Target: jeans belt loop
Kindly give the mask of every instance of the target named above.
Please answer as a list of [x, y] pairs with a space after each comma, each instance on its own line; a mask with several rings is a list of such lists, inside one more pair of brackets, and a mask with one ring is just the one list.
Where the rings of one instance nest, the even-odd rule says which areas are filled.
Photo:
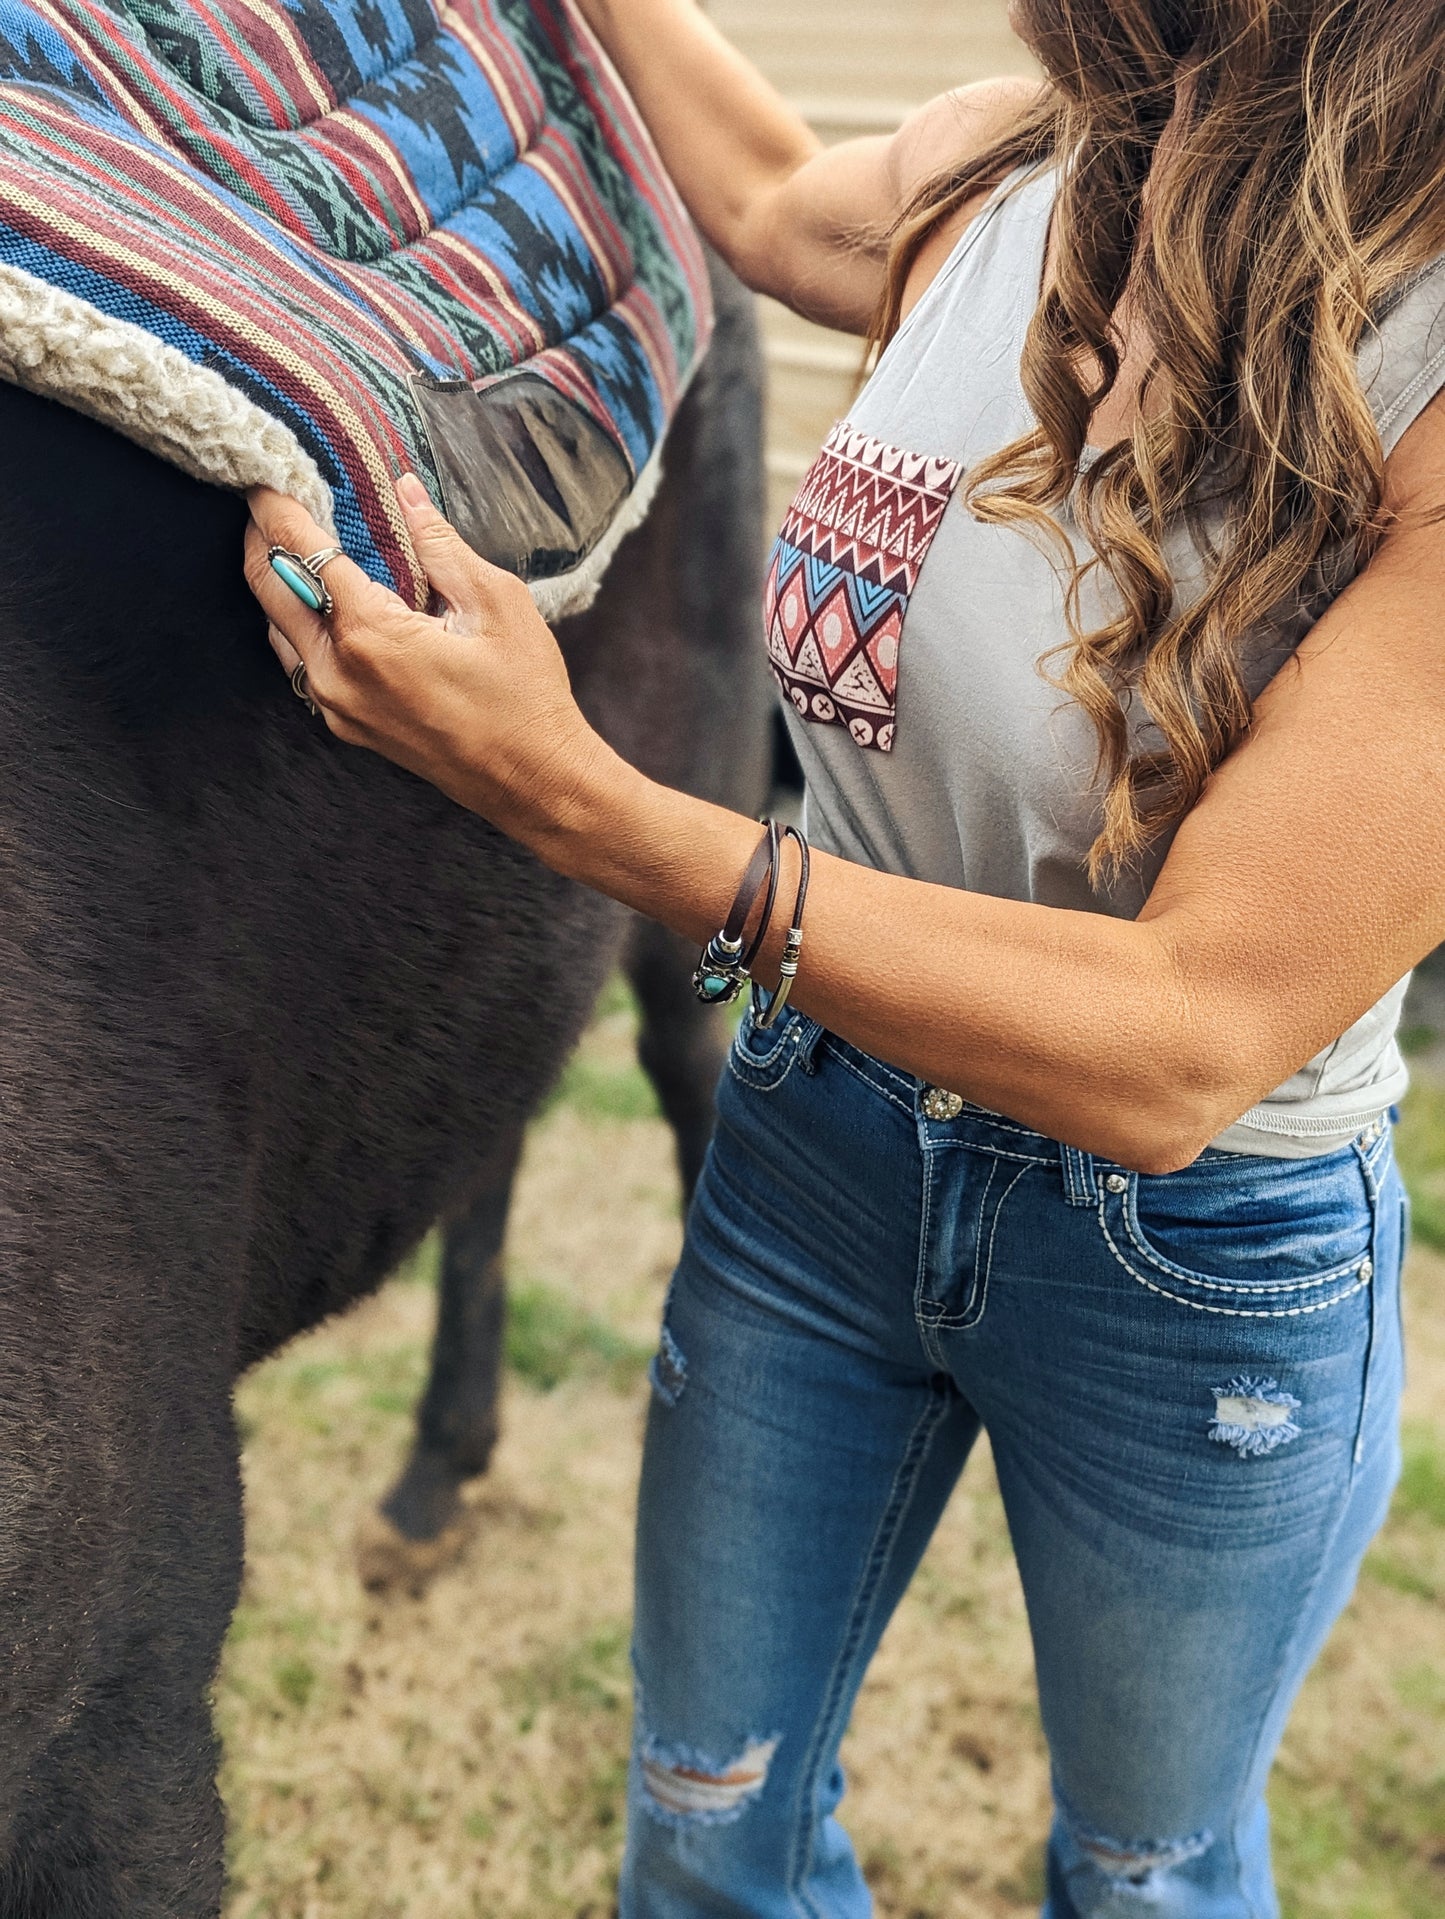
[[795, 1044], [798, 1063], [806, 1073], [811, 1074], [815, 1071], [815, 1054], [826, 1033], [826, 1029], [818, 1022], [805, 1015], [798, 1015]]
[[1092, 1154], [1061, 1143], [1060, 1149], [1063, 1179], [1067, 1204], [1078, 1207], [1098, 1205], [1098, 1196], [1094, 1158]]

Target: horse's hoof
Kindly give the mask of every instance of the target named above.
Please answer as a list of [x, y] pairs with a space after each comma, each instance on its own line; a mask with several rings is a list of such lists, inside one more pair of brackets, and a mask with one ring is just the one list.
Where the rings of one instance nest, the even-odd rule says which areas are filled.
[[365, 1514], [358, 1530], [355, 1552], [358, 1573], [363, 1587], [370, 1592], [422, 1596], [436, 1575], [459, 1559], [469, 1530], [461, 1518], [442, 1528], [433, 1538], [412, 1539], [379, 1510]]

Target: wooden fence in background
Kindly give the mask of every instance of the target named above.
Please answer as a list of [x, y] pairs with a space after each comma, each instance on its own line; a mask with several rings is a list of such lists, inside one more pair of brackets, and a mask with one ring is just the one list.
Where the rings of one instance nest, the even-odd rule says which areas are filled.
[[[708, 10], [715, 21], [802, 110], [825, 141], [892, 131], [909, 110], [939, 92], [994, 74], [1032, 70], [1029, 56], [1007, 28], [1005, 0], [712, 0]], [[802, 321], [770, 302], [762, 303], [769, 369], [769, 462], [771, 523], [775, 527], [831, 424], [847, 410], [861, 360], [858, 341]]]

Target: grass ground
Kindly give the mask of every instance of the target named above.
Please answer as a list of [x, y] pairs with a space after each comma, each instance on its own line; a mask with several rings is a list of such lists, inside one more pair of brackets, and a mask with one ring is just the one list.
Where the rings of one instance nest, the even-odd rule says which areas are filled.
[[[373, 1302], [295, 1345], [248, 1380], [242, 1392], [249, 1540], [248, 1577], [217, 1690], [232, 1827], [231, 1919], [599, 1919], [612, 1912], [628, 1731], [626, 1656], [631, 1508], [651, 1337], [681, 1230], [668, 1139], [630, 1055], [630, 1013], [613, 1001], [532, 1136], [514, 1213], [507, 1428], [494, 1470], [476, 1490], [468, 1550], [423, 1598], [379, 1601], [362, 1592], [351, 1563], [354, 1531], [402, 1458], [432, 1326], [434, 1250], [425, 1252]], [[1429, 1088], [1413, 1096], [1401, 1142], [1416, 1194], [1421, 1239], [1409, 1268], [1410, 1376], [1406, 1470], [1392, 1517], [1292, 1723], [1272, 1792], [1287, 1919], [1437, 1919], [1445, 1909], [1445, 1256], [1445, 1098]], [[849, 1815], [884, 1919], [1008, 1919], [1037, 1912], [1047, 1786], [1022, 1605], [986, 1453], [974, 1460], [869, 1679], [848, 1745]]]

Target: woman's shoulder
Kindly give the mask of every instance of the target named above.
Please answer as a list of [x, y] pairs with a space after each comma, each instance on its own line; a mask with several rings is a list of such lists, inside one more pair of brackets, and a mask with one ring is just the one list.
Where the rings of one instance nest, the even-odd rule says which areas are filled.
[[[904, 123], [893, 143], [891, 196], [898, 209], [908, 208], [930, 181], [968, 163], [1011, 133], [1039, 107], [1046, 91], [1042, 82], [1022, 76], [1009, 76], [978, 83], [935, 98]], [[984, 182], [977, 191], [950, 208], [922, 243], [912, 263], [899, 315], [905, 317], [949, 260], [964, 233], [986, 205], [997, 182]]]
[[1011, 75], [985, 80], [938, 95], [908, 117], [894, 137], [889, 155], [897, 204], [905, 205], [919, 189], [945, 170], [964, 165], [1015, 129], [1041, 102], [1047, 92], [1043, 81], [1027, 76]]

